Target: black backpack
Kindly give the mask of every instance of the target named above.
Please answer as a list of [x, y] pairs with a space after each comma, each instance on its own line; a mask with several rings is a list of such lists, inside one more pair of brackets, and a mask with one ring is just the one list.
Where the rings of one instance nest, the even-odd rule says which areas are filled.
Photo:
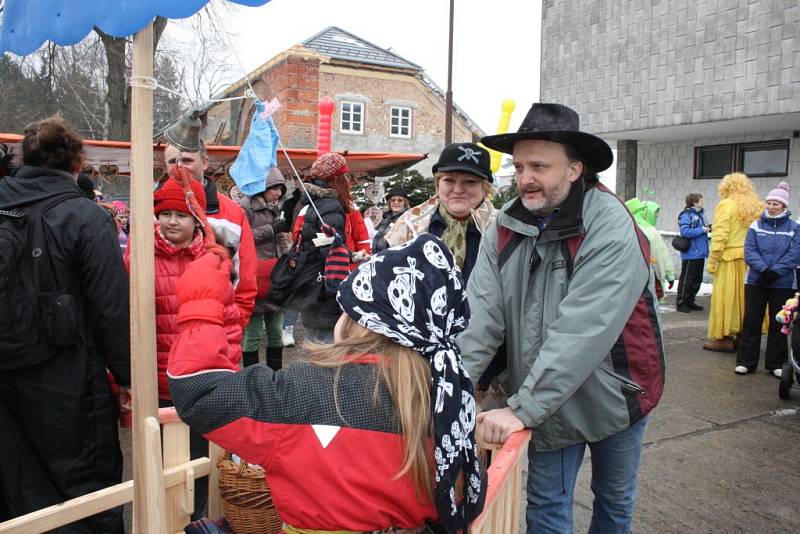
[[0, 210], [0, 370], [11, 370], [41, 364], [52, 356], [58, 348], [75, 345], [78, 338], [78, 312], [74, 297], [56, 285], [52, 262], [47, 250], [44, 215], [50, 208], [67, 199], [82, 196], [77, 192], [66, 192], [11, 210]]

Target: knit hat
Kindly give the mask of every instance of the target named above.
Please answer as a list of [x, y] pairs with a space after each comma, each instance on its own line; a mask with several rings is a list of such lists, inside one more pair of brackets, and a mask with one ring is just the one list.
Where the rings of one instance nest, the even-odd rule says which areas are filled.
[[[340, 286], [337, 299], [343, 311], [361, 326], [414, 350], [430, 362], [431, 378], [431, 412], [434, 432], [435, 488], [434, 501], [440, 520], [448, 533], [463, 528], [481, 512], [485, 495], [485, 477], [481, 476], [475, 439], [476, 412], [472, 382], [462, 365], [460, 351], [454, 336], [466, 328], [469, 318], [469, 309], [461, 273], [448, 249], [440, 239], [430, 234], [422, 234], [405, 244], [385, 250], [359, 265]], [[463, 500], [457, 502], [454, 489], [460, 478], [463, 485]]]
[[765, 200], [768, 201], [773, 200], [782, 203], [787, 209], [789, 206], [789, 197], [790, 187], [788, 183], [784, 181], [781, 181], [776, 188], [770, 191]]
[[[157, 190], [154, 195], [154, 212], [157, 217], [161, 211], [172, 210], [196, 216], [189, 207], [187, 201], [186, 194], [183, 189], [173, 178], [169, 178], [160, 189]], [[202, 186], [198, 181], [191, 179], [190, 183], [192, 191], [202, 209], [206, 210], [206, 196]]]
[[343, 156], [337, 153], [330, 152], [324, 154], [317, 158], [311, 168], [311, 173], [312, 177], [328, 181], [339, 175], [350, 172], [346, 160]]
[[112, 205], [115, 209], [117, 214], [127, 214], [129, 213], [129, 209], [127, 205], [123, 202], [119, 200], [113, 200]]

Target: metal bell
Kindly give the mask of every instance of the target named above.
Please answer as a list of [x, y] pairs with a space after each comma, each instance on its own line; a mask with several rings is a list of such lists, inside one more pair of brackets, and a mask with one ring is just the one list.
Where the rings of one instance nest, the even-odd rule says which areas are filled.
[[164, 134], [164, 136], [169, 143], [183, 152], [199, 152], [200, 148], [200, 131], [202, 128], [202, 123], [199, 118], [200, 111], [194, 109], [189, 116], [182, 116], [179, 120], [168, 127]]

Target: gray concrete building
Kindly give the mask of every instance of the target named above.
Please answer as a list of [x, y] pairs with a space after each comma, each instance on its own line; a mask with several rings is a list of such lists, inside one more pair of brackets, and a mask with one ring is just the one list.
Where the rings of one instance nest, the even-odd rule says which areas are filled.
[[792, 186], [792, 209], [800, 216], [800, 4], [795, 0], [543, 0], [541, 100], [565, 103], [579, 112], [583, 129], [601, 136], [617, 147], [617, 194], [626, 199], [635, 196], [662, 204], [659, 228], [673, 231], [687, 192], [702, 193], [712, 219], [720, 177], [737, 169], [749, 174], [762, 197], [782, 179]]

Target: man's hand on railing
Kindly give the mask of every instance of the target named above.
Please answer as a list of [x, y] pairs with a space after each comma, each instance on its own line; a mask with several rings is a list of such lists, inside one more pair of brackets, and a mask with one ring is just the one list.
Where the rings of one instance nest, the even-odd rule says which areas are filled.
[[477, 421], [477, 430], [480, 439], [488, 443], [504, 443], [512, 433], [522, 430], [526, 427], [508, 406], [504, 408], [486, 411], [478, 414]]

